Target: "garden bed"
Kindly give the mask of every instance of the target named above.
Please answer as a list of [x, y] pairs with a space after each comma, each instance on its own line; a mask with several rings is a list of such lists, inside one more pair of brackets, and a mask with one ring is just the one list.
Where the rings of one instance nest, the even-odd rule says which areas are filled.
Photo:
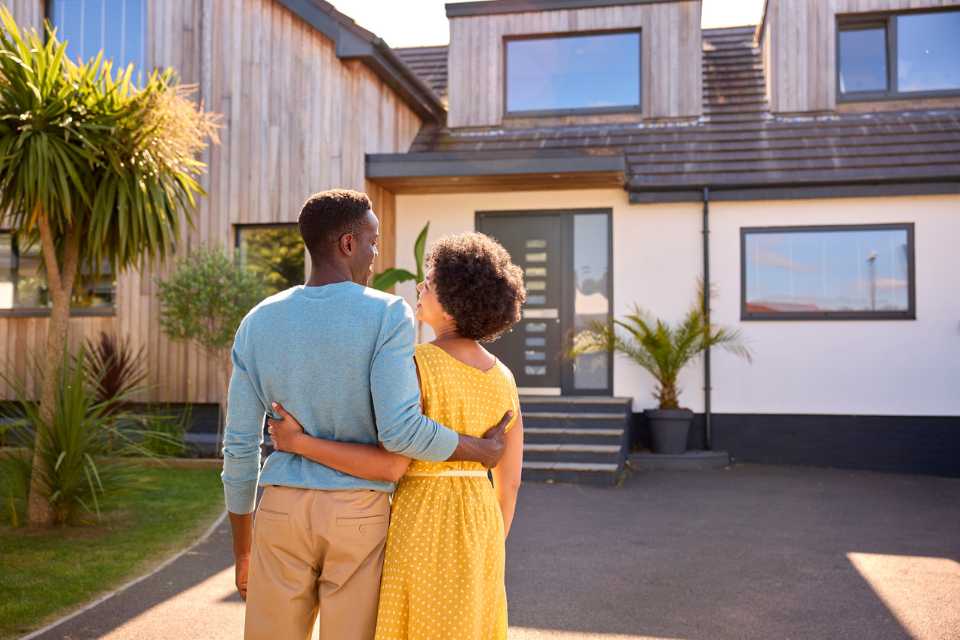
[[145, 572], [196, 539], [223, 511], [223, 500], [218, 465], [212, 468], [191, 468], [167, 462], [162, 468], [144, 464], [131, 491], [104, 499], [102, 519], [98, 522], [93, 518], [85, 525], [38, 531], [11, 527], [7, 505], [0, 509], [0, 627], [0, 639], [14, 638], [55, 618]]

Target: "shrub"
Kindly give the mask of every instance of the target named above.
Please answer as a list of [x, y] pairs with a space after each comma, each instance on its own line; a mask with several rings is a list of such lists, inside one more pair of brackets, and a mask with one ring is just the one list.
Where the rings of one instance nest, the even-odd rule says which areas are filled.
[[17, 403], [6, 409], [4, 419], [6, 435], [14, 447], [0, 459], [0, 474], [7, 494], [2, 497], [12, 522], [16, 525], [24, 509], [36, 452], [41, 462], [40, 480], [54, 512], [54, 524], [76, 523], [84, 513], [99, 518], [101, 500], [105, 495], [126, 490], [133, 480], [132, 469], [123, 456], [151, 456], [142, 444], [145, 439], [167, 437], [150, 428], [158, 423], [154, 417], [127, 411], [129, 395], [99, 400], [97, 394], [100, 378], [91, 378], [87, 352], [83, 348], [77, 356], [66, 356], [60, 370], [52, 419], [46, 420], [20, 380], [8, 379], [15, 392]]

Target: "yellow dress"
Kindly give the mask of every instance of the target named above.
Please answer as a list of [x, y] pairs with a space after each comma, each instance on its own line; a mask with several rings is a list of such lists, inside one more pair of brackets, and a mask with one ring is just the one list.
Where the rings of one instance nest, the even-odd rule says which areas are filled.
[[[507, 605], [504, 578], [505, 551], [502, 515], [492, 485], [486, 477], [475, 475], [420, 475], [454, 471], [483, 472], [482, 464], [470, 462], [433, 462], [413, 461], [398, 485], [393, 500], [380, 595], [376, 640], [505, 640], [507, 636]], [[420, 378], [425, 415], [464, 434], [479, 437], [511, 408], [519, 416], [519, 399], [512, 373], [499, 361], [486, 372], [467, 365], [432, 344], [418, 345], [415, 355]]]

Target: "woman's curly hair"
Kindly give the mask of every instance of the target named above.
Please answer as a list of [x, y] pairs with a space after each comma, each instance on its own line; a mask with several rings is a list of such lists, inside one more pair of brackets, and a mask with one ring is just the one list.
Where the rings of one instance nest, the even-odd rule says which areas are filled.
[[441, 306], [454, 320], [459, 334], [463, 337], [485, 342], [494, 341], [521, 319], [521, 306], [526, 298], [522, 269], [513, 263], [507, 251], [495, 239], [480, 233], [466, 233], [442, 238], [433, 245], [426, 260], [427, 267], [431, 272], [431, 281]]

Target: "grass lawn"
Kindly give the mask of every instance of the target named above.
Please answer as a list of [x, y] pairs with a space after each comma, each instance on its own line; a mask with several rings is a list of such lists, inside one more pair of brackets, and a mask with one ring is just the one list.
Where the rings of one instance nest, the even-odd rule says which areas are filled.
[[218, 469], [144, 469], [138, 475], [135, 490], [104, 500], [102, 521], [88, 525], [35, 532], [0, 524], [0, 639], [14, 638], [53, 619], [99, 594], [141, 574], [196, 538], [213, 522], [224, 507]]

